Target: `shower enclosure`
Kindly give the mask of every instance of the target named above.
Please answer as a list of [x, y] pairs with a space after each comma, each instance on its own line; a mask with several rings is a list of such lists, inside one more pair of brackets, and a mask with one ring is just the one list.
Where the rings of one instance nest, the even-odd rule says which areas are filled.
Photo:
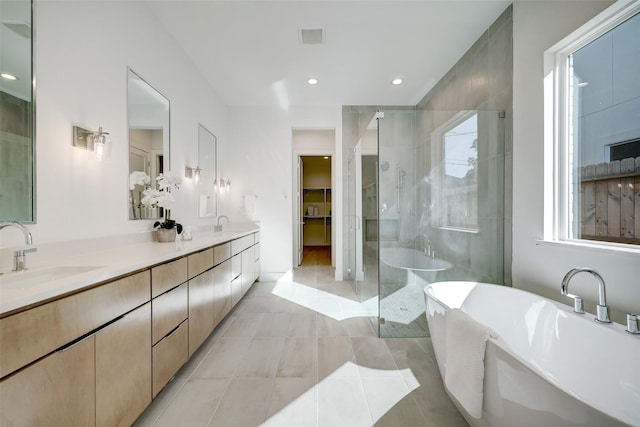
[[503, 284], [504, 277], [504, 112], [483, 110], [439, 111], [388, 109], [378, 113], [361, 136], [348, 160], [347, 200], [348, 242], [346, 273], [360, 300], [367, 308], [375, 328], [381, 337], [416, 337], [429, 335], [425, 314], [423, 287], [434, 281], [472, 280]]

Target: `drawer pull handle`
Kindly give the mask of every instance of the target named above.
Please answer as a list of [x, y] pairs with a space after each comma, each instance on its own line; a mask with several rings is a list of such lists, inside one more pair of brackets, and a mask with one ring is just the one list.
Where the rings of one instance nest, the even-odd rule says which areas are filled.
[[166, 338], [170, 336], [180, 328], [181, 325], [182, 327], [182, 323], [180, 323], [180, 324], [173, 328], [164, 338]]

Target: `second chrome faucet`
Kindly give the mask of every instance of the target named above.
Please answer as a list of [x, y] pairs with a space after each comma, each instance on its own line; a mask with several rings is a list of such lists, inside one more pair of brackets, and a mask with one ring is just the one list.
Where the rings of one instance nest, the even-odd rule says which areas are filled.
[[570, 280], [577, 274], [584, 272], [589, 273], [597, 279], [598, 285], [598, 303], [596, 307], [596, 321], [604, 323], [611, 323], [609, 315], [609, 308], [606, 303], [606, 292], [604, 279], [602, 277], [598, 272], [591, 268], [585, 267], [577, 267], [570, 270], [563, 278], [561, 286], [561, 291], [562, 295], [569, 296], [574, 298], [574, 311], [580, 313], [584, 313], [582, 305], [582, 298], [578, 296], [569, 294], [568, 288]]

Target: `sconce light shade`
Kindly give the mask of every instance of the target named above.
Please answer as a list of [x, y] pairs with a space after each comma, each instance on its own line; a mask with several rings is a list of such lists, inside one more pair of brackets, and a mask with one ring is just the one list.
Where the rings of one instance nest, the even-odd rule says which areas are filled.
[[73, 126], [73, 146], [94, 152], [94, 158], [99, 161], [109, 157], [110, 151], [110, 141], [107, 136], [109, 132], [104, 132], [101, 126], [98, 131], [93, 131], [82, 128], [78, 126]]
[[229, 191], [231, 187], [231, 183], [230, 179], [225, 180], [221, 177], [219, 183], [217, 179], [214, 179], [214, 190], [217, 191], [223, 192], [227, 192]]
[[192, 168], [186, 165], [185, 170], [185, 178], [193, 179], [195, 183], [199, 183], [201, 174], [201, 170], [198, 165], [194, 168]]

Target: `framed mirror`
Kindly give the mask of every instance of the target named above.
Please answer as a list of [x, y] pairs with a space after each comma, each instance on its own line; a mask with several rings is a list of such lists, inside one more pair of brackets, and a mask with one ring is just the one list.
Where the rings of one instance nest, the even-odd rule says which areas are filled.
[[35, 115], [33, 63], [33, 39], [32, 0], [1, 0], [0, 5], [0, 161], [0, 221], [10, 220], [31, 223], [36, 221], [35, 202]]
[[129, 186], [128, 191], [129, 203], [128, 207], [130, 220], [160, 218], [163, 214], [161, 208], [152, 208], [142, 205], [145, 190], [151, 188], [157, 188], [156, 181], [157, 175], [170, 171], [170, 101], [132, 70], [128, 68], [128, 118], [129, 140]]
[[199, 200], [199, 217], [213, 217], [217, 216], [217, 194], [215, 190], [214, 182], [217, 176], [217, 140], [216, 136], [202, 125], [199, 123], [198, 140], [198, 159], [201, 170]]

